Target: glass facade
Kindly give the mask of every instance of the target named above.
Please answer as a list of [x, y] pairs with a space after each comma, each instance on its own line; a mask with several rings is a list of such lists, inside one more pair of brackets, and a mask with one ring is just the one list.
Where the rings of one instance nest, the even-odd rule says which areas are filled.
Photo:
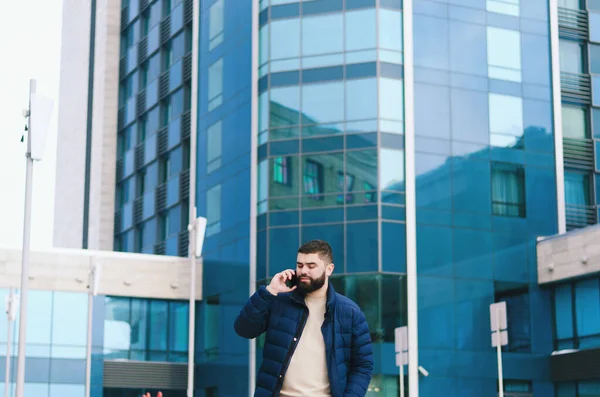
[[124, 1], [122, 5], [121, 48], [117, 164], [117, 181], [115, 213], [115, 235], [114, 248], [118, 251], [175, 255], [187, 255], [187, 243], [189, 167], [191, 53], [192, 1], [159, 0], [155, 1]]
[[[598, 155], [600, 148], [600, 127], [598, 123], [600, 115], [599, 84], [600, 62], [600, 15], [596, 2], [572, 1], [559, 1], [560, 65], [562, 93], [562, 118], [564, 145], [565, 191], [567, 229], [575, 229], [600, 222], [600, 155]], [[570, 34], [569, 30], [577, 26], [568, 18], [585, 16], [587, 19], [584, 25], [589, 32], [584, 33]]]
[[[26, 355], [26, 369], [24, 394], [46, 397], [80, 397], [84, 395], [88, 300], [87, 294], [64, 292], [41, 291], [33, 290], [29, 292]], [[17, 362], [19, 311], [12, 327], [11, 360], [11, 380], [9, 396], [4, 395], [5, 369], [8, 329], [7, 318], [4, 314], [0, 315], [0, 358], [2, 370], [0, 374], [1, 391], [0, 396], [5, 397], [14, 396], [16, 387], [16, 370]], [[92, 389], [101, 393], [102, 384], [97, 382], [97, 371], [93, 371]], [[7, 289], [0, 289], [0, 299], [3, 303], [10, 293]], [[94, 350], [99, 346], [94, 342]]]

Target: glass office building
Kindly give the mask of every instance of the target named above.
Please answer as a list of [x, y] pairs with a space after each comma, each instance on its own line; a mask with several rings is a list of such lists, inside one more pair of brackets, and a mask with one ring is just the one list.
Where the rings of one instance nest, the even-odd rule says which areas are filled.
[[[594, 96], [594, 12], [586, 13], [578, 2], [560, 1], [558, 5], [541, 0], [262, 0], [255, 4], [230, 0], [199, 0], [198, 65], [191, 65], [193, 1], [123, 1], [115, 238], [116, 250], [187, 256], [188, 189], [195, 189], [198, 214], [208, 218], [204, 255], [204, 298], [197, 306], [196, 352], [198, 396], [247, 396], [250, 383], [248, 342], [235, 335], [232, 323], [248, 296], [249, 268], [259, 286], [280, 270], [294, 266], [296, 248], [313, 237], [330, 241], [335, 257], [334, 287], [361, 305], [369, 322], [375, 353], [375, 370], [368, 396], [398, 396], [398, 371], [394, 356], [394, 328], [407, 324], [407, 251], [415, 249], [417, 262], [419, 362], [431, 375], [419, 379], [421, 395], [491, 397], [497, 394], [496, 356], [490, 343], [489, 304], [507, 301], [509, 344], [504, 349], [505, 395], [547, 397], [556, 393], [548, 369], [553, 348], [553, 291], [537, 287], [535, 238], [598, 222], [600, 153]], [[113, 349], [111, 357], [132, 360], [185, 361], [186, 346], [176, 338], [180, 310], [160, 302], [175, 320], [164, 322], [166, 340], [145, 340], [143, 348]], [[189, 187], [191, 112], [197, 114], [196, 185]], [[139, 301], [106, 301], [112, 316], [134, 319]], [[191, 109], [191, 77], [198, 70], [197, 109]], [[407, 246], [407, 235], [416, 238], [416, 247]], [[562, 125], [555, 124], [557, 111], [562, 115]], [[551, 35], [561, 37], [556, 49]], [[257, 340], [259, 365], [262, 340]], [[413, 50], [404, 52], [409, 39]], [[558, 26], [551, 25], [557, 11]]]

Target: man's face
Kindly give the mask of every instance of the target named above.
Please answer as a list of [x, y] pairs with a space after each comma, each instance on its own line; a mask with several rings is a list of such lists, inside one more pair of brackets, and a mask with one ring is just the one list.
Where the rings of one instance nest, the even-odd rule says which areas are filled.
[[316, 253], [312, 254], [308, 254], [298, 253], [297, 260], [296, 274], [298, 278], [298, 290], [303, 293], [306, 294], [313, 292], [323, 287], [327, 281], [333, 270], [333, 264], [326, 264]]

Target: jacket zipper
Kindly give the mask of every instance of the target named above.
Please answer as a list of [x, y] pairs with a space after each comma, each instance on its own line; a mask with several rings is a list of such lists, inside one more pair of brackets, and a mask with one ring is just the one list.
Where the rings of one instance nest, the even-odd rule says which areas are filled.
[[298, 327], [295, 335], [291, 345], [289, 349], [283, 364], [276, 387], [273, 393], [273, 396], [279, 396], [279, 394], [283, 385], [283, 380], [293, 354], [294, 353], [304, 329], [308, 316], [308, 309], [305, 305], [303, 308], [303, 315], [302, 320]]

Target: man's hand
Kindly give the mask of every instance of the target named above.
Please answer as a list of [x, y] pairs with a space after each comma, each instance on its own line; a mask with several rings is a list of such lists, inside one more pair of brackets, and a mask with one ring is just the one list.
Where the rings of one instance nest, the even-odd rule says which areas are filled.
[[293, 275], [295, 275], [295, 270], [288, 269], [275, 275], [272, 279], [267, 289], [271, 294], [276, 295], [280, 293], [285, 293], [290, 292], [296, 289], [296, 285], [290, 288], [286, 285], [286, 280], [291, 280]]
[[[162, 392], [158, 392], [156, 397], [163, 397], [163, 396]], [[146, 393], [145, 395], [144, 393], [144, 397], [152, 397], [150, 393]]]

